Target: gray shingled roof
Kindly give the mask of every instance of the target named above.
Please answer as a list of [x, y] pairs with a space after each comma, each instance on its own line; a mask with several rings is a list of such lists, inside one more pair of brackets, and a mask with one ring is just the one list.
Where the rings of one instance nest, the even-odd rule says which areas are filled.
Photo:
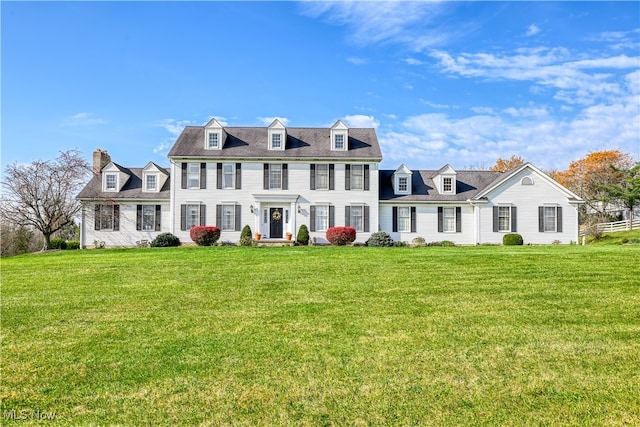
[[[94, 175], [84, 188], [81, 191], [76, 198], [81, 200], [86, 199], [90, 200], [97, 199], [106, 199], [110, 200], [119, 199], [162, 200], [164, 199], [169, 200], [170, 196], [170, 179], [167, 179], [161, 191], [156, 193], [142, 191], [142, 172], [143, 168], [127, 168], [117, 165], [122, 172], [131, 175], [120, 192], [102, 192], [102, 175]], [[168, 176], [170, 175], [169, 171], [156, 165], [158, 168]]]
[[224, 127], [227, 137], [222, 150], [209, 150], [204, 148], [205, 127], [201, 126], [187, 126], [182, 132], [168, 154], [169, 157], [199, 157], [222, 158], [296, 158], [307, 159], [312, 158], [351, 159], [355, 158], [382, 161], [382, 155], [375, 131], [371, 128], [349, 128], [349, 151], [332, 151], [330, 143], [330, 128], [286, 128], [287, 137], [285, 150], [268, 150], [268, 127]]
[[392, 180], [392, 176], [395, 170], [379, 170], [379, 181], [380, 201], [415, 202], [452, 202], [465, 201], [472, 198], [482, 190], [496, 181], [503, 178], [503, 174], [499, 172], [487, 171], [457, 171], [456, 180], [456, 194], [452, 195], [439, 194], [432, 178], [436, 175], [438, 171], [430, 170], [413, 170], [412, 179], [412, 195], [395, 195]]

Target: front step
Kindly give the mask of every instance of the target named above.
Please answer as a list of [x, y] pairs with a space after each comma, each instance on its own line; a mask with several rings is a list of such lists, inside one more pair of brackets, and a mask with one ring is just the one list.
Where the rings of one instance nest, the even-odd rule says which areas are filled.
[[255, 240], [256, 246], [294, 246], [295, 241], [291, 240], [281, 239], [260, 239], [262, 240]]

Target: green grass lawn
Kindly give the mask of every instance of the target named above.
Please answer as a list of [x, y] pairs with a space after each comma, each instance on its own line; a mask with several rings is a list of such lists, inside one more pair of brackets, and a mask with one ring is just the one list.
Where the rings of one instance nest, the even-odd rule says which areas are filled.
[[42, 416], [56, 414], [46, 425], [531, 425], [640, 425], [640, 246], [572, 246], [415, 248], [313, 247], [259, 248], [230, 247], [70, 251], [2, 259], [2, 372], [0, 392], [4, 425], [21, 415], [27, 423], [43, 424]]

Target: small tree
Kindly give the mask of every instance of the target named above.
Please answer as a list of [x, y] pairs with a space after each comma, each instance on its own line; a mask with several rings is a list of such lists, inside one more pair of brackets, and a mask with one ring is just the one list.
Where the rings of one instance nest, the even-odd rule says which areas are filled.
[[615, 200], [620, 202], [624, 205], [628, 212], [628, 216], [630, 223], [630, 228], [633, 229], [633, 214], [634, 208], [640, 205], [640, 163], [638, 163], [630, 169], [621, 169], [612, 165], [611, 168], [615, 171], [621, 174], [622, 178], [618, 183], [600, 186], [607, 194], [606, 200]]
[[309, 232], [307, 226], [303, 223], [299, 228], [296, 240], [299, 244], [303, 245], [307, 245], [309, 241]]
[[219, 228], [215, 226], [195, 226], [190, 229], [190, 237], [197, 245], [202, 246], [212, 246], [217, 242], [220, 237], [221, 232]]
[[7, 167], [2, 185], [5, 189], [1, 212], [3, 221], [40, 231], [44, 237], [46, 250], [51, 247], [51, 236], [73, 222], [74, 217], [79, 213], [81, 206], [75, 197], [81, 185], [85, 182], [90, 170], [88, 163], [76, 149], [60, 153], [56, 159], [48, 161], [37, 160], [29, 164], [21, 164], [15, 163]]
[[356, 238], [356, 232], [355, 228], [351, 227], [332, 227], [327, 230], [326, 235], [327, 240], [333, 245], [343, 246], [353, 242]]
[[252, 231], [249, 225], [245, 225], [242, 230], [241, 232], [240, 239], [240, 245], [243, 246], [251, 246], [252, 244]]

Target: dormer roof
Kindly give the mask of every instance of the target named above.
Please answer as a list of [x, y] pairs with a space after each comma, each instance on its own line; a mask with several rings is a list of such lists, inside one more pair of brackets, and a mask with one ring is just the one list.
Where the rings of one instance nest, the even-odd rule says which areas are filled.
[[394, 171], [394, 175], [399, 174], [406, 174], [411, 175], [414, 173], [403, 163]]

